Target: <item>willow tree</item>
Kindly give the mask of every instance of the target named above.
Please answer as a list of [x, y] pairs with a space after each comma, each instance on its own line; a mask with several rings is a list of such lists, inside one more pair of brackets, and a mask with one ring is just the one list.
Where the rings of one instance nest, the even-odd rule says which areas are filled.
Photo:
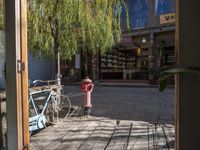
[[4, 9], [4, 0], [0, 0], [0, 30], [3, 30], [4, 29], [4, 25], [5, 21], [4, 18], [5, 20]]
[[63, 59], [69, 59], [73, 56], [78, 52], [80, 47], [84, 50], [91, 51], [95, 51], [98, 49], [104, 52], [110, 48], [116, 43], [120, 41], [121, 35], [121, 29], [120, 20], [121, 16], [122, 6], [126, 8], [126, 3], [122, 0], [28, 0], [28, 45], [33, 54], [38, 55], [43, 55], [49, 57], [54, 57], [56, 61], [56, 66], [57, 78], [60, 74], [60, 57]]

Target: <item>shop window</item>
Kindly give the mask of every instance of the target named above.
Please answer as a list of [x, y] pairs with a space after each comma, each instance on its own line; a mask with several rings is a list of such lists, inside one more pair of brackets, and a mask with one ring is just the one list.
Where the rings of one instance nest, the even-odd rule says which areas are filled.
[[175, 12], [175, 1], [173, 0], [156, 0], [155, 3], [155, 12], [157, 16], [164, 14], [168, 14], [169, 13]]
[[147, 4], [147, 0], [130, 0], [129, 3], [129, 8], [130, 20], [131, 28], [134, 29], [141, 28], [145, 28], [147, 25], [147, 15], [148, 11]]
[[126, 21], [127, 23], [126, 18], [126, 12], [124, 6], [122, 5], [121, 19], [121, 27], [122, 31], [126, 31], [127, 30], [127, 26]]

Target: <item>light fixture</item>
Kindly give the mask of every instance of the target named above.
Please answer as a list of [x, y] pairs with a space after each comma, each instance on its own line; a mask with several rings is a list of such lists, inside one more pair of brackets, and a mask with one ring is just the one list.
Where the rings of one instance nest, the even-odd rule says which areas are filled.
[[145, 37], [142, 38], [142, 43], [146, 43], [147, 41]]
[[141, 48], [138, 47], [137, 50], [137, 55], [140, 55], [141, 51]]

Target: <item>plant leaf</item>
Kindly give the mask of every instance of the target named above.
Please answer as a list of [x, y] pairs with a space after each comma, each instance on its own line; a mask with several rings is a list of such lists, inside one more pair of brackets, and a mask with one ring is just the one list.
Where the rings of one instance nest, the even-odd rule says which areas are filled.
[[165, 90], [168, 84], [170, 78], [174, 76], [172, 75], [178, 74], [176, 73], [192, 74], [196, 75], [200, 75], [200, 69], [197, 67], [174, 67], [176, 68], [172, 68], [167, 70], [162, 71], [159, 79], [159, 91], [161, 91], [161, 92]]
[[161, 92], [165, 90], [168, 84], [169, 79], [175, 75], [173, 74], [166, 74], [162, 76], [161, 76], [159, 80], [159, 91]]

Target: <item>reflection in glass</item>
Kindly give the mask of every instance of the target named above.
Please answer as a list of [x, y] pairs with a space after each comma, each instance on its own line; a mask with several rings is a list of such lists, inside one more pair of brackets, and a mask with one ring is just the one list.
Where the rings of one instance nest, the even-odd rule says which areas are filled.
[[121, 19], [121, 27], [122, 31], [125, 31], [127, 27], [126, 22], [126, 12], [124, 6], [122, 5]]
[[155, 3], [155, 11], [156, 15], [160, 15], [174, 12], [175, 10], [175, 4], [174, 0], [156, 0]]
[[129, 3], [129, 8], [130, 18], [131, 28], [143, 28], [147, 26], [147, 0], [130, 0]]

